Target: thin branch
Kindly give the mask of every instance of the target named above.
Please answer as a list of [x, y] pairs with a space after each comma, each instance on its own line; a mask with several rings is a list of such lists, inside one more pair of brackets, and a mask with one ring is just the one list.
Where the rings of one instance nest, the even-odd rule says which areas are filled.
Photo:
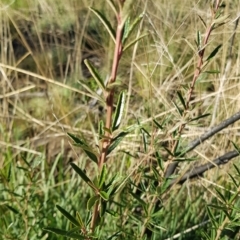
[[235, 38], [236, 34], [236, 32], [239, 22], [240, 15], [235, 19], [234, 32], [230, 40], [229, 53], [228, 58], [232, 58], [232, 54], [233, 56], [232, 52]]
[[[192, 79], [185, 104], [186, 106], [182, 114], [182, 117], [185, 118], [190, 108], [190, 101], [192, 97], [196, 82], [200, 75], [202, 71], [203, 65], [203, 60], [205, 52], [206, 47], [211, 34], [214, 29], [214, 25], [215, 25], [213, 20], [215, 19], [217, 11], [219, 7], [219, 0], [217, 0], [216, 3], [215, 8], [213, 13], [212, 11], [212, 23], [207, 27], [203, 43], [203, 46], [199, 45], [198, 47], [200, 48], [198, 52], [198, 62], [196, 68], [194, 72], [193, 79]], [[179, 143], [179, 140], [181, 135], [183, 131], [186, 126], [186, 123], [183, 123], [179, 126], [178, 131], [175, 140], [172, 147], [171, 151], [173, 154], [176, 150]], [[164, 176], [169, 176], [173, 173], [179, 163], [173, 163], [174, 157], [171, 157], [169, 160], [170, 163], [167, 168], [164, 174]]]
[[[98, 163], [100, 171], [101, 171], [103, 165], [106, 160], [107, 156], [107, 152], [111, 142], [109, 139], [111, 139], [111, 135], [110, 131], [111, 127], [113, 113], [114, 101], [114, 88], [109, 89], [111, 90], [107, 90], [106, 103], [106, 120], [105, 127], [107, 130], [105, 133], [105, 137], [102, 146], [101, 155]], [[111, 75], [109, 79], [108, 84], [112, 84], [116, 81], [117, 73], [118, 68], [120, 59], [121, 58], [123, 49], [122, 42], [123, 23], [121, 17], [120, 13], [118, 16], [118, 23], [116, 35], [116, 41], [114, 55]]]
[[[166, 240], [180, 239], [178, 238], [182, 236], [185, 234], [193, 231], [200, 228], [205, 225], [209, 223], [210, 221], [211, 223], [211, 220], [208, 220], [204, 221], [194, 226], [187, 229], [180, 233], [176, 234], [173, 236], [169, 238], [165, 239]], [[219, 215], [217, 216], [215, 217], [218, 218], [221, 216]]]
[[186, 152], [190, 152], [191, 151], [203, 142], [217, 133], [230, 125], [234, 123], [240, 119], [240, 111], [238, 112], [222, 122], [218, 125], [212, 128], [197, 139], [196, 139], [189, 144], [187, 148]]
[[[240, 111], [238, 112], [229, 118], [225, 120], [218, 125], [212, 128], [208, 131], [203, 134], [203, 135], [191, 142], [190, 143], [187, 147], [185, 152], [182, 154], [186, 154], [186, 153], [191, 151], [206, 140], [222, 130], [240, 119]], [[165, 173], [165, 176], [166, 178], [173, 174], [176, 169], [178, 165], [178, 162], [172, 162], [168, 167]]]
[[233, 151], [231, 151], [215, 159], [211, 162], [201, 165], [192, 169], [188, 171], [179, 179], [175, 179], [170, 183], [169, 187], [175, 184], [176, 183], [181, 183], [181, 184], [187, 180], [187, 179], [194, 178], [200, 176], [205, 172], [217, 166], [226, 164], [227, 163], [232, 159], [238, 156], [239, 156], [239, 152], [235, 150]]

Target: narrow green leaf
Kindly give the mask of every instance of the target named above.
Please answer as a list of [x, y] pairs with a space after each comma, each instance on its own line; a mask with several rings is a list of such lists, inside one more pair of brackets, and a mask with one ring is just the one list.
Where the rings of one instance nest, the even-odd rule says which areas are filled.
[[240, 171], [238, 167], [234, 164], [233, 165], [238, 174], [239, 177], [240, 175]]
[[114, 234], [107, 238], [107, 240], [111, 240], [116, 239], [115, 237], [119, 236], [122, 231], [119, 231], [115, 233]]
[[207, 26], [205, 22], [201, 16], [197, 14], [198, 18], [199, 17], [205, 28], [207, 28]]
[[119, 181], [120, 181], [120, 176], [119, 178], [118, 173], [116, 173], [116, 174], [112, 176], [108, 183], [107, 185], [106, 183], [106, 188], [108, 188]]
[[200, 31], [197, 31], [197, 47], [199, 51], [202, 47], [201, 33]]
[[124, 52], [132, 46], [137, 42], [148, 35], [149, 34], [144, 34], [142, 35], [141, 35], [136, 39], [131, 42], [127, 45], [126, 44], [126, 48], [125, 46], [123, 50]]
[[123, 35], [122, 40], [123, 45], [127, 39], [129, 35], [130, 25], [130, 17], [128, 17], [125, 22], [124, 25]]
[[11, 178], [12, 168], [12, 163], [9, 163], [8, 173], [7, 177], [7, 181], [10, 182]]
[[174, 155], [166, 146], [162, 146], [167, 152], [169, 155], [174, 156]]
[[93, 151], [92, 148], [86, 145], [76, 144], [73, 145], [80, 147], [86, 154], [90, 159], [91, 160], [95, 163], [97, 164], [98, 162], [98, 156], [97, 156], [98, 154]]
[[106, 29], [111, 37], [114, 43], [116, 42], [115, 37], [116, 33], [115, 35], [115, 32], [110, 23], [103, 14], [99, 11], [95, 9], [90, 7], [90, 9], [99, 19], [103, 24]]
[[106, 90], [109, 91], [117, 87], [122, 86], [122, 82], [118, 80], [114, 81], [116, 82], [111, 83], [107, 83]]
[[206, 232], [202, 231], [201, 230], [202, 239], [211, 240], [214, 238], [212, 237], [210, 237]]
[[108, 189], [107, 194], [109, 197], [109, 198], [113, 196], [115, 193], [120, 183], [124, 181], [124, 179], [119, 177], [118, 177], [117, 173], [109, 182], [106, 186], [105, 188]]
[[136, 199], [138, 203], [139, 203], [143, 206], [147, 205], [146, 204], [144, 201], [144, 200], [141, 199], [140, 196], [139, 196], [136, 194], [130, 191], [130, 193], [134, 199]]
[[189, 122], [191, 122], [204, 118], [209, 116], [211, 114], [205, 114], [198, 116], [190, 120]]
[[80, 225], [78, 221], [70, 214], [64, 209], [60, 206], [58, 205], [56, 205], [57, 209], [68, 219], [71, 223], [78, 227], [80, 227]]
[[224, 23], [226, 22], [224, 21], [228, 19], [230, 15], [227, 15], [220, 17], [221, 13], [217, 16], [216, 17], [213, 22], [213, 24], [219, 23], [217, 24]]
[[169, 186], [172, 181], [172, 176], [171, 178], [165, 179], [163, 183], [159, 186], [157, 188], [157, 192], [159, 195], [160, 196], [166, 191], [168, 190]]
[[[32, 171], [28, 168], [20, 167], [18, 167], [17, 165], [17, 169], [22, 170], [26, 172]], [[6, 180], [10, 181], [9, 178]]]
[[173, 100], [173, 103], [177, 110], [181, 117], [183, 115], [183, 111]]
[[80, 85], [86, 89], [90, 94], [89, 95], [93, 98], [98, 100], [96, 101], [102, 102], [100, 103], [105, 103], [105, 102], [104, 98], [100, 96], [97, 92], [97, 91], [91, 89], [85, 82], [81, 81], [79, 81]]
[[146, 132], [143, 131], [143, 128], [141, 128], [142, 137], [143, 141], [144, 148], [144, 152], [147, 152], [147, 143], [148, 141]]
[[[72, 227], [71, 225], [70, 230], [68, 230], [67, 235], [67, 236], [71, 236], [76, 234], [76, 232], [79, 232], [80, 228], [78, 227]], [[78, 234], [77, 233], [77, 235], [78, 235]]]
[[213, 227], [217, 228], [217, 223], [215, 217], [212, 212], [211, 207], [210, 209], [210, 205], [208, 206], [207, 206], [206, 210], [207, 208], [207, 212], [211, 221], [211, 223], [215, 226]]
[[158, 165], [163, 172], [164, 170], [164, 164], [163, 159], [158, 151], [156, 151], [155, 154], [155, 156], [157, 160]]
[[208, 71], [204, 71], [204, 73], [211, 74], [219, 74], [221, 72], [218, 70], [210, 70]]
[[151, 136], [145, 128], [140, 125], [140, 122], [138, 118], [137, 121], [140, 127], [140, 131], [142, 135], [142, 138], [144, 147], [144, 151], [147, 152], [147, 147], [148, 141], [147, 136], [150, 137], [151, 137]]
[[71, 166], [78, 174], [89, 186], [95, 190], [96, 188], [92, 182], [87, 176], [78, 166], [71, 162], [70, 164]]
[[83, 240], [87, 238], [86, 237], [82, 235], [75, 233], [69, 233], [69, 231], [62, 230], [57, 228], [47, 227], [49, 228], [43, 228], [43, 230], [54, 233], [58, 235], [64, 236], [69, 238], [69, 237], [71, 238]]
[[134, 21], [130, 26], [130, 18], [129, 16], [125, 23], [124, 28], [124, 33], [122, 41], [123, 43], [124, 44], [134, 29], [143, 18], [144, 14], [142, 12], [137, 18], [136, 17]]
[[107, 209], [106, 212], [115, 218], [119, 218], [120, 216], [118, 213], [112, 210]]
[[107, 209], [107, 202], [105, 201], [101, 201], [100, 208], [100, 217], [102, 218], [104, 216]]
[[69, 133], [67, 133], [70, 138], [77, 144], [77, 146], [81, 147], [89, 158], [94, 162], [97, 164], [98, 164], [98, 157], [96, 153], [82, 140], [74, 135]]
[[31, 168], [31, 164], [27, 162], [29, 161], [26, 160], [26, 158], [25, 154], [22, 153], [21, 156], [22, 159], [26, 164], [29, 168]]
[[124, 132], [124, 131], [120, 133], [116, 136], [116, 137], [112, 139], [112, 142], [108, 149], [107, 155], [111, 153], [119, 144], [128, 133], [129, 132]]
[[214, 208], [221, 211], [222, 215], [223, 213], [228, 216], [229, 219], [231, 219], [231, 216], [229, 215], [227, 207], [219, 205], [213, 204], [209, 204], [209, 207]]
[[136, 17], [132, 24], [131, 24], [128, 35], [129, 36], [135, 28], [143, 18], [144, 16], [144, 12], [142, 12], [142, 13], [137, 16], [139, 17]]
[[82, 240], [83, 238], [85, 240], [89, 238], [87, 237], [79, 234], [73, 233], [71, 234], [65, 235], [69, 238], [70, 236], [70, 238]]
[[104, 164], [100, 175], [99, 182], [99, 188], [101, 189], [104, 183], [105, 183], [107, 172], [106, 165]]
[[119, 95], [119, 96], [116, 109], [115, 113], [112, 127], [112, 131], [116, 131], [114, 130], [118, 129], [119, 125], [120, 125], [123, 114], [125, 102], [125, 93], [122, 91]]
[[[218, 8], [215, 14], [215, 19], [217, 19], [222, 15], [222, 11], [220, 7], [219, 10]], [[211, 11], [214, 12], [214, 6], [212, 5], [211, 7]]]
[[107, 0], [108, 3], [112, 9], [116, 17], [118, 16], [118, 11], [116, 5], [113, 0]]
[[154, 124], [160, 129], [162, 130], [163, 128], [164, 127], [160, 124], [154, 119], [153, 120]]
[[232, 140], [231, 142], [233, 145], [236, 151], [240, 154], [240, 149]]
[[218, 195], [222, 201], [222, 202], [227, 203], [227, 201], [223, 194], [216, 188], [217, 189], [215, 189]]
[[76, 216], [77, 220], [78, 221], [81, 228], [85, 228], [85, 226], [83, 221], [79, 213], [80, 212], [76, 212]]
[[86, 60], [85, 58], [84, 63], [88, 69], [92, 76], [96, 82], [99, 88], [102, 89], [103, 93], [105, 90], [105, 86], [104, 82], [100, 76], [97, 69], [96, 69], [87, 58]]
[[99, 188], [99, 181], [98, 177], [95, 177], [92, 181], [94, 185], [98, 190]]
[[109, 198], [113, 197], [116, 192], [118, 188], [119, 184], [115, 184], [117, 185], [113, 184], [115, 185], [110, 186], [107, 192], [107, 193], [109, 197]]
[[208, 61], [214, 57], [222, 46], [222, 44], [221, 44], [217, 46], [211, 53], [206, 60], [207, 61]]
[[152, 169], [154, 176], [155, 180], [159, 180], [160, 176], [159, 172], [154, 165], [153, 167], [152, 165]]
[[99, 192], [102, 199], [106, 201], [110, 200], [109, 199], [109, 195], [104, 191], [101, 191]]
[[199, 82], [203, 80], [205, 80], [208, 75], [208, 73], [206, 72], [201, 72], [198, 78], [197, 77], [197, 82]]
[[178, 94], [179, 99], [182, 104], [184, 108], [185, 109], [186, 109], [186, 105], [183, 97], [181, 93], [182, 92], [177, 91], [177, 96]]
[[151, 134], [143, 127], [139, 128], [149, 137], [151, 137]]
[[101, 121], [100, 119], [98, 128], [99, 140], [100, 140], [104, 137], [105, 133], [104, 128], [104, 124], [102, 120]]
[[239, 185], [239, 184], [234, 177], [230, 174], [228, 174], [229, 176], [232, 180], [234, 184], [238, 189]]
[[85, 145], [84, 141], [74, 135], [70, 133], [67, 133], [68, 135], [76, 144]]
[[54, 233], [58, 235], [65, 236], [67, 235], [68, 231], [56, 228], [50, 227], [46, 227], [48, 228], [43, 228], [43, 230]]
[[16, 214], [19, 214], [19, 211], [12, 207], [8, 205], [5, 205], [9, 210]]
[[111, 136], [112, 132], [111, 129], [104, 127], [104, 131], [108, 132]]
[[99, 199], [99, 196], [95, 195], [93, 196], [92, 197], [88, 199], [87, 204], [87, 210], [89, 210], [90, 212], [91, 209], [96, 203]]

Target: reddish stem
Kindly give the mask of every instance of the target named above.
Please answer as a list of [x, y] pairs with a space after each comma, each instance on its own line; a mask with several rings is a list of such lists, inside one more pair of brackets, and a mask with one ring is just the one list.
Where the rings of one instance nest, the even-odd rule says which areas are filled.
[[[182, 117], [185, 117], [189, 109], [190, 101], [191, 98], [193, 93], [196, 82], [198, 78], [201, 73], [203, 65], [203, 59], [205, 51], [206, 46], [208, 42], [210, 35], [214, 27], [214, 23], [212, 22], [207, 28], [204, 40], [202, 49], [200, 49], [199, 54], [198, 52], [199, 57], [197, 65], [190, 87], [187, 98], [186, 103], [186, 108], [183, 113]], [[179, 126], [178, 131], [178, 135], [177, 140], [175, 140], [173, 145], [172, 148], [172, 152], [175, 152], [176, 149], [179, 141], [178, 139], [187, 124], [183, 123]], [[216, 16], [216, 13], [219, 7], [220, 2], [217, 0], [213, 12], [213, 16], [212, 14], [213, 19], [211, 20], [214, 20]], [[178, 164], [176, 163], [174, 167], [175, 168], [176, 168]], [[167, 172], [168, 170], [169, 165], [166, 170]], [[172, 161], [173, 159], [173, 158], [169, 160]], [[170, 170], [173, 171], [175, 170]]]
[[[114, 88], [110, 86], [110, 89], [107, 89], [106, 104], [106, 115], [105, 134], [102, 145], [101, 154], [98, 161], [99, 172], [101, 172], [104, 162], [106, 162], [107, 152], [109, 147], [111, 143], [111, 128], [113, 111], [114, 101]], [[111, 75], [107, 84], [108, 85], [110, 85], [116, 81], [117, 72], [119, 64], [123, 49], [122, 42], [122, 34], [123, 26], [121, 16], [119, 13], [117, 17], [118, 23], [116, 35], [116, 39], [114, 55], [112, 67]], [[91, 224], [91, 231], [94, 232], [96, 222], [99, 216], [99, 210], [100, 204], [98, 201], [95, 205]]]
[[[108, 149], [111, 143], [111, 128], [113, 111], [114, 101], [114, 88], [111, 87], [110, 90], [107, 90], [106, 103], [106, 112], [107, 110], [106, 117], [106, 122], [105, 127], [108, 131], [105, 131], [105, 137], [103, 142], [101, 155], [99, 161], [99, 168], [101, 172], [101, 170], [103, 165], [106, 160], [107, 154]], [[122, 40], [122, 29], [123, 31], [121, 16], [120, 18], [120, 14], [119, 14], [117, 19], [118, 21], [118, 25], [116, 35], [116, 39], [114, 57], [112, 67], [111, 75], [108, 82], [110, 85], [116, 81], [117, 72], [119, 64], [119, 61], [121, 57], [123, 48], [122, 45], [121, 38]]]

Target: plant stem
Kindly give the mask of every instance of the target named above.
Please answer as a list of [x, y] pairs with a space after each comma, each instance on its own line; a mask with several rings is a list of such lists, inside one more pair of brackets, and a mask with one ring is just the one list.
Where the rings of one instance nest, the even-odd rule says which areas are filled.
[[[114, 87], [111, 86], [116, 80], [119, 63], [123, 51], [122, 40], [122, 35], [123, 27], [124, 25], [122, 21], [121, 12], [117, 14], [117, 23], [118, 21], [116, 36], [115, 48], [112, 67], [111, 75], [107, 83], [106, 90], [106, 117], [105, 130], [105, 134], [102, 145], [101, 153], [98, 162], [99, 173], [100, 171], [101, 173], [103, 165], [106, 161], [106, 160], [108, 149], [111, 143], [111, 129], [113, 112], [114, 102], [114, 91], [115, 93]], [[99, 200], [95, 205], [92, 218], [91, 225], [91, 231], [94, 232], [97, 220], [99, 216], [99, 210], [100, 205]], [[123, 0], [122, 5], [124, 2]]]
[[[101, 172], [101, 170], [103, 165], [106, 161], [107, 153], [109, 147], [111, 143], [111, 128], [113, 111], [114, 103], [114, 87], [110, 87], [109, 91], [107, 88], [106, 103], [106, 112], [107, 110], [106, 117], [106, 122], [105, 127], [107, 131], [105, 131], [105, 135], [102, 147], [101, 155], [99, 161], [99, 168]], [[119, 63], [122, 53], [123, 48], [122, 43], [122, 34], [123, 26], [121, 16], [119, 13], [117, 17], [118, 23], [116, 37], [115, 49], [112, 67], [111, 75], [107, 84], [108, 85], [109, 85], [113, 84], [116, 80], [117, 72], [119, 64]]]
[[[211, 33], [214, 28], [214, 24], [213, 21], [216, 17], [216, 13], [219, 7], [219, 0], [217, 0], [215, 6], [212, 16], [212, 22], [208, 27], [206, 31], [203, 46], [198, 53], [199, 58], [198, 61], [191, 84], [189, 89], [187, 98], [186, 103], [186, 107], [183, 112], [182, 117], [185, 118], [189, 110], [190, 106], [190, 100], [192, 96], [196, 82], [202, 70], [203, 64], [203, 59], [205, 51], [205, 49], [209, 39]], [[177, 162], [173, 162], [174, 158], [174, 157], [169, 158], [169, 163], [164, 173], [164, 177], [169, 176], [173, 174], [178, 165], [178, 163]], [[185, 129], [186, 123], [184, 122], [179, 126], [177, 135], [173, 143], [172, 150], [173, 155], [176, 150], [179, 143], [179, 139], [183, 130]], [[155, 201], [156, 203], [157, 196], [154, 196], [150, 204], [148, 209], [148, 213], [150, 213], [154, 207]], [[141, 233], [141, 237], [143, 237], [145, 232], [148, 221], [148, 219], [147, 218], [144, 222], [143, 227]], [[160, 182], [159, 185], [161, 184]]]
[[[210, 25], [208, 27], [206, 31], [204, 40], [203, 45], [200, 50], [199, 49], [198, 56], [199, 56], [197, 66], [195, 70], [193, 78], [191, 83], [186, 102], [186, 107], [183, 112], [182, 117], [185, 118], [189, 110], [190, 106], [190, 101], [193, 94], [194, 88], [197, 80], [201, 73], [203, 65], [203, 59], [205, 51], [205, 49], [209, 39], [211, 33], [214, 28], [214, 19], [216, 18], [216, 14], [219, 7], [219, 0], [217, 0], [212, 15], [212, 21]], [[179, 143], [179, 139], [183, 130], [185, 129], [186, 123], [184, 122], [179, 126], [177, 136], [176, 135], [175, 140], [172, 147], [172, 151], [173, 155], [176, 150]], [[172, 163], [175, 157], [171, 157], [169, 161], [170, 161], [170, 164], [168, 165], [164, 174], [165, 177], [169, 176], [173, 174], [178, 165], [178, 162]]]
[[99, 201], [97, 201], [94, 207], [93, 216], [91, 220], [91, 232], [93, 233], [95, 229], [96, 223], [99, 216]]

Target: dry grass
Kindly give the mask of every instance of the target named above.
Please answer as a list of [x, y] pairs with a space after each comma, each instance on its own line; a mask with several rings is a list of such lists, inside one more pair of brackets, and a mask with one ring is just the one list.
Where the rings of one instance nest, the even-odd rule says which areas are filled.
[[[10, 161], [20, 160], [22, 152], [35, 156], [44, 156], [51, 164], [60, 152], [65, 156], [65, 163], [83, 158], [78, 150], [73, 148], [66, 137], [66, 132], [78, 134], [95, 144], [98, 121], [104, 118], [104, 112], [99, 111], [97, 106], [89, 108], [89, 100], [101, 98], [95, 93], [97, 87], [87, 72], [82, 63], [82, 58], [88, 58], [94, 62], [104, 77], [108, 74], [112, 57], [112, 45], [107, 34], [101, 25], [88, 9], [90, 5], [100, 9], [105, 7], [95, 1], [80, 0], [82, 1], [70, 0], [67, 4], [51, 0], [36, 1], [26, 0], [21, 2], [21, 9], [16, 1], [9, 5], [4, 1], [0, 2], [0, 130], [0, 169], [4, 169], [9, 163], [6, 159], [6, 153], [11, 149]], [[186, 89], [192, 78], [196, 64], [197, 54], [195, 42], [197, 29], [203, 34], [205, 30], [198, 15], [208, 23], [211, 16], [207, 1], [165, 1], [136, 1], [132, 15], [145, 11], [143, 24], [134, 32], [135, 36], [144, 33], [148, 34], [123, 57], [118, 75], [122, 83], [120, 89], [125, 89], [128, 94], [124, 126], [135, 125], [138, 118], [158, 142], [159, 146], [166, 143], [171, 146], [172, 134], [182, 121], [172, 101], [178, 101], [176, 92], [180, 91], [186, 98]], [[226, 24], [216, 29], [210, 39], [205, 56], [209, 55], [215, 47], [221, 44], [222, 46], [215, 58], [206, 66], [206, 70], [218, 70], [219, 74], [208, 74], [197, 83], [191, 103], [189, 115], [193, 117], [202, 114], [212, 114], [195, 125], [187, 125], [182, 135], [183, 143], [188, 143], [202, 134], [208, 128], [214, 126], [239, 111], [240, 101], [240, 63], [239, 59], [240, 51], [239, 27], [234, 29], [240, 8], [238, 1], [226, 1], [226, 5], [222, 9], [225, 15], [229, 15]], [[232, 149], [231, 141], [239, 144], [240, 124], [235, 123], [203, 144], [194, 151], [193, 155], [202, 162], [209, 162]], [[142, 151], [140, 132], [136, 130], [127, 137], [119, 149], [126, 149], [130, 152]], [[113, 154], [108, 163], [117, 163], [123, 171], [129, 167], [129, 174], [134, 173], [138, 159], [127, 160], [123, 163], [116, 162], [124, 157], [120, 151]], [[225, 176], [231, 167], [231, 162], [218, 171], [212, 170], [207, 175], [208, 182], [215, 182], [219, 175]], [[152, 123], [153, 119], [166, 122], [165, 130], [156, 132]], [[87, 91], [79, 81], [89, 86], [93, 91]], [[141, 159], [148, 159], [148, 153], [139, 154]], [[107, 7], [104, 12], [109, 12], [110, 19], [114, 18]], [[233, 44], [231, 41], [234, 30], [236, 35]], [[186, 164], [183, 169], [189, 168]]]

